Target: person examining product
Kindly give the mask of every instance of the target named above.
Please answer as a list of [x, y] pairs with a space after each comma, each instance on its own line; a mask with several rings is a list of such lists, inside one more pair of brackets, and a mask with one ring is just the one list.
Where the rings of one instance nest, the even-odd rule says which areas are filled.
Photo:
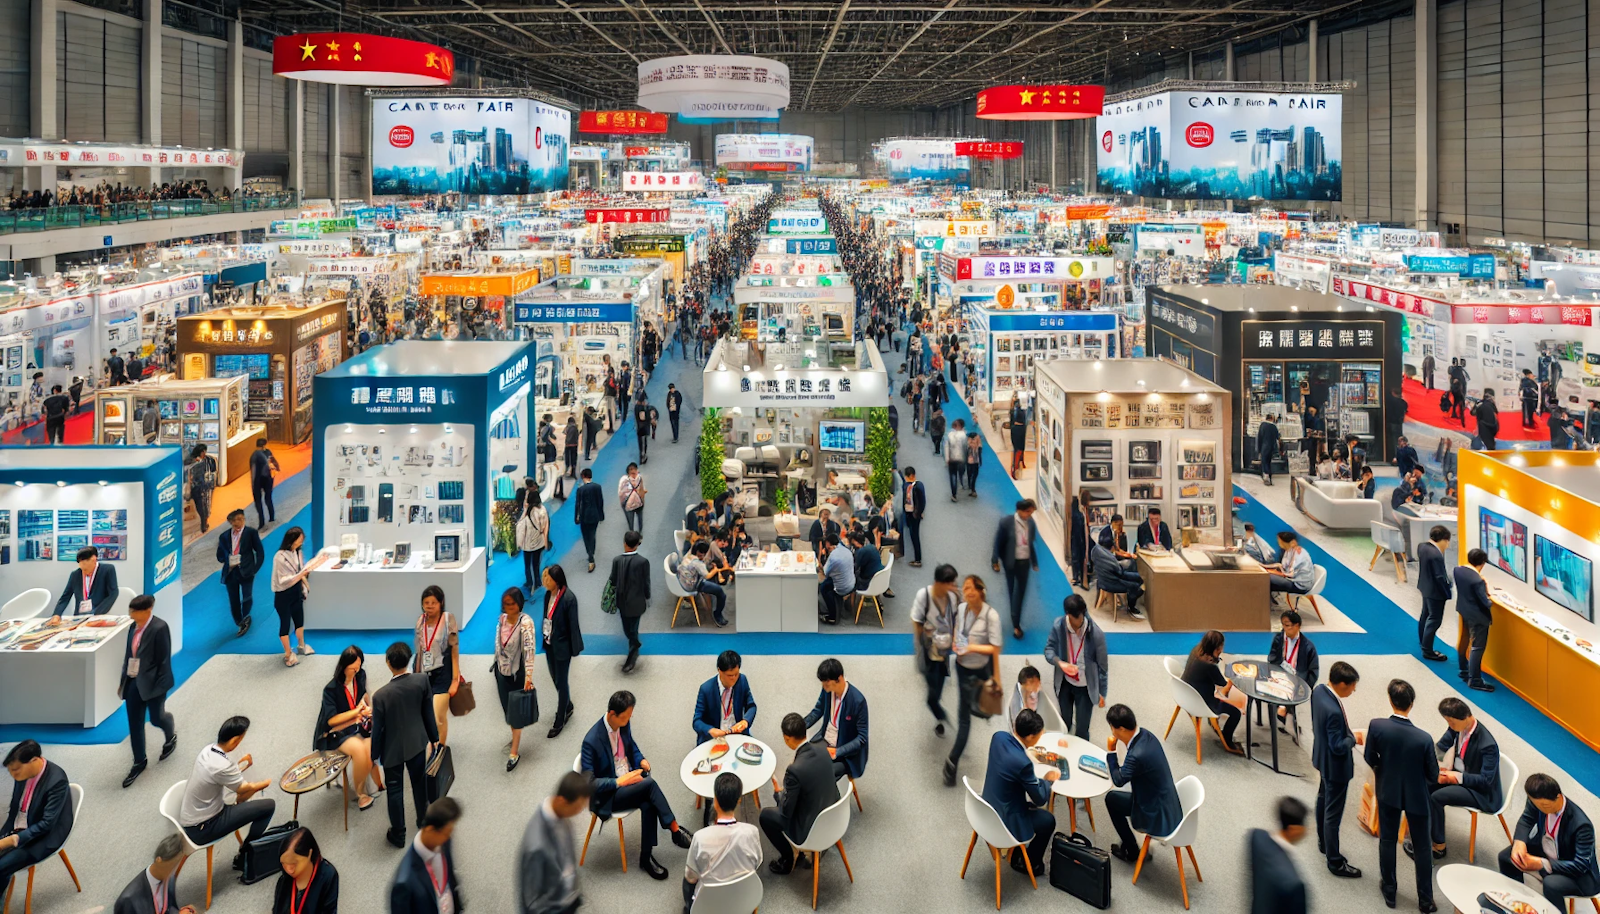
[[117, 599], [119, 592], [115, 567], [109, 564], [100, 566], [98, 548], [87, 545], [76, 552], [77, 569], [69, 574], [67, 584], [57, 602], [48, 624], [54, 625], [60, 623], [70, 603], [72, 609], [71, 616], [107, 614]]

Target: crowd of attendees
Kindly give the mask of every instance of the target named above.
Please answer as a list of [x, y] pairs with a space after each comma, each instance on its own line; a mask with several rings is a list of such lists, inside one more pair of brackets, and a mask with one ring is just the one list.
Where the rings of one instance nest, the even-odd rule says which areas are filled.
[[[126, 186], [120, 183], [103, 182], [95, 187], [74, 186], [66, 191], [14, 191], [2, 200], [6, 210], [36, 209], [57, 206], [101, 206], [124, 203], [179, 200], [226, 201], [236, 196], [226, 185], [214, 191], [204, 181], [179, 181], [165, 183], [153, 188]], [[254, 196], [253, 191], [240, 191], [239, 196]]]

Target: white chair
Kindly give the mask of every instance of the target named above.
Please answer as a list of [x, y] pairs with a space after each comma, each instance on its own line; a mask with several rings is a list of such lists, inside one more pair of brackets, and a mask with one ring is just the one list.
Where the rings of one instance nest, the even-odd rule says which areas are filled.
[[39, 617], [51, 606], [52, 594], [47, 588], [31, 588], [20, 593], [0, 606], [0, 621], [9, 621]]
[[[192, 842], [178, 820], [178, 816], [187, 782], [187, 778], [171, 786], [161, 799], [159, 808], [162, 816], [167, 819], [184, 843], [186, 856], [201, 850], [202, 846], [196, 845]], [[210, 909], [213, 890], [214, 847], [224, 839], [220, 838], [202, 847], [206, 852], [206, 910]], [[242, 838], [236, 830], [233, 835], [242, 847]], [[183, 868], [181, 863], [178, 872]]]
[[1201, 720], [1208, 721], [1221, 739], [1222, 735], [1217, 724], [1218, 714], [1210, 708], [1197, 691], [1182, 679], [1184, 661], [1168, 656], [1163, 658], [1163, 665], [1170, 678], [1171, 688], [1176, 704], [1168, 726], [1163, 736], [1163, 741], [1168, 737], [1180, 711], [1188, 714], [1194, 722], [1196, 745], [1196, 763], [1202, 764], [1201, 733]]
[[879, 618], [880, 628], [884, 626], [882, 608], [880, 597], [889, 589], [894, 557], [891, 553], [886, 565], [874, 575], [866, 588], [856, 593], [857, 601], [856, 621], [858, 624], [861, 612], [867, 599], [873, 600]]
[[[626, 874], [628, 867], [623, 820], [639, 811], [636, 808], [613, 813], [612, 818], [617, 823], [622, 872]], [[586, 834], [584, 846], [580, 856], [579, 866], [583, 866], [586, 859], [587, 850], [596, 824], [599, 820], [597, 814], [591, 813], [591, 819]], [[582, 755], [580, 751], [573, 764], [573, 772], [581, 772]]]
[[[24, 908], [24, 914], [31, 914], [32, 909], [31, 905], [35, 874], [38, 864], [28, 866]], [[74, 822], [78, 822], [78, 814], [81, 810], [83, 790], [80, 785], [73, 783], [69, 785], [70, 796], [74, 812]], [[66, 853], [65, 845], [57, 852], [74, 883], [78, 893], [82, 892], [81, 884]], [[14, 876], [6, 891], [4, 910], [9, 911], [11, 893], [14, 886], [15, 878]], [[69, 832], [68, 842], [71, 836]]]
[[708, 883], [700, 885], [691, 908], [691, 914], [753, 914], [759, 907], [764, 895], [764, 889], [757, 869], [731, 882], [712, 884]]
[[108, 614], [117, 615], [126, 615], [129, 604], [138, 593], [134, 588], [128, 587], [120, 587], [118, 596]]
[[[973, 831], [960, 873], [963, 880], [973, 851], [980, 836], [989, 848], [995, 866], [995, 904], [998, 911], [1001, 905], [1002, 852], [1020, 847], [1024, 843], [1014, 837], [991, 805], [972, 787], [969, 777], [963, 775], [963, 783], [966, 789], [965, 806], [966, 817]], [[1023, 856], [1033, 888], [1037, 891], [1037, 879], [1025, 850]]]
[[668, 629], [675, 627], [676, 618], [683, 602], [688, 601], [691, 605], [696, 621], [697, 626], [701, 625], [698, 607], [698, 595], [692, 594], [682, 587], [673, 568], [679, 556], [675, 553], [663, 558], [663, 568], [669, 593], [676, 598], [675, 609]]
[[[1469, 863], [1474, 862], [1477, 824], [1479, 813], [1495, 815], [1500, 822], [1509, 842], [1514, 840], [1505, 818], [1506, 814], [1512, 809], [1513, 797], [1518, 784], [1519, 770], [1517, 764], [1502, 754], [1499, 761], [1499, 776], [1502, 793], [1502, 804], [1498, 810], [1470, 810], [1471, 820], [1471, 829], [1469, 841]], [[1596, 901], [1597, 914], [1600, 914], [1600, 901]]]
[[685, 555], [688, 543], [689, 531], [681, 529], [673, 530], [674, 546], [674, 553], [680, 556]]
[[1133, 877], [1133, 885], [1137, 883], [1152, 837], [1164, 846], [1172, 848], [1176, 856], [1185, 909], [1189, 910], [1189, 899], [1183, 863], [1183, 851], [1187, 852], [1198, 881], [1203, 882], [1203, 877], [1193, 854], [1192, 847], [1198, 831], [1198, 811], [1204, 800], [1205, 794], [1203, 786], [1197, 778], [1191, 775], [1180, 780], [1176, 785], [1183, 816], [1178, 826], [1170, 835], [1164, 836], [1145, 835]]
[[1325, 567], [1320, 565], [1313, 565], [1313, 581], [1310, 589], [1305, 595], [1289, 594], [1288, 599], [1291, 607], [1298, 609], [1298, 600], [1302, 596], [1309, 600], [1318, 617], [1320, 623], [1325, 622], [1316, 597], [1323, 592], [1327, 581], [1327, 571]]
[[1405, 553], [1405, 549], [1403, 533], [1398, 526], [1392, 525], [1379, 520], [1369, 521], [1371, 539], [1375, 547], [1369, 570], [1375, 570], [1376, 560], [1387, 552], [1393, 562], [1398, 582], [1404, 583], [1406, 579], [1405, 563], [1402, 557]]
[[841, 796], [836, 802], [819, 813], [804, 840], [800, 844], [788, 839], [795, 854], [811, 853], [813, 884], [812, 909], [816, 910], [817, 904], [821, 853], [832, 847], [838, 850], [849, 879], [853, 884], [853, 875], [842, 841], [849, 824], [849, 795], [841, 786]]

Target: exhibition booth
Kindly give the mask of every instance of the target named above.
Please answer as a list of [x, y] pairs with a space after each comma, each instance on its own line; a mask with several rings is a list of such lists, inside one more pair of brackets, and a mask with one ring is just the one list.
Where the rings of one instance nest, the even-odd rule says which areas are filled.
[[249, 472], [248, 461], [258, 439], [266, 436], [265, 422], [245, 420], [248, 378], [242, 375], [188, 381], [175, 379], [152, 380], [101, 389], [95, 399], [95, 442], [104, 445], [161, 445], [181, 447], [186, 457], [197, 444], [206, 443], [209, 454], [217, 460], [216, 484], [220, 486]]
[[836, 283], [833, 277], [819, 277], [815, 286], [751, 286], [742, 281], [735, 285], [733, 296], [738, 315], [740, 339], [765, 343], [795, 340], [847, 345], [853, 340], [856, 305], [854, 287], [845, 279]]
[[974, 355], [979, 390], [989, 404], [1008, 402], [1014, 392], [1032, 387], [1035, 366], [1054, 360], [1094, 360], [1119, 357], [1119, 316], [1116, 312], [1009, 309], [996, 309], [969, 303], [964, 309], [966, 328]]
[[244, 420], [263, 423], [269, 440], [298, 444], [312, 431], [313, 378], [339, 364], [345, 356], [346, 300], [332, 298], [304, 308], [276, 306], [224, 310], [180, 319], [177, 337], [180, 378], [185, 381], [242, 376], [248, 378]]
[[[130, 622], [125, 610], [130, 597], [147, 592], [156, 598], [155, 610], [170, 627], [173, 652], [183, 649], [182, 570], [182, 458], [176, 447], [59, 447], [7, 449], [0, 473], [0, 575], [6, 583], [6, 612], [0, 615], [0, 724], [99, 724], [119, 708], [118, 686]], [[98, 549], [101, 562], [114, 569], [121, 594], [109, 615], [66, 617], [60, 626], [46, 626], [75, 566], [77, 550], [92, 545]]]
[[514, 325], [526, 327], [530, 338], [539, 344], [533, 382], [539, 414], [561, 412], [556, 424], [564, 426], [566, 412], [581, 413], [586, 406], [599, 407], [604, 397], [604, 385], [608, 367], [620, 373], [623, 362], [636, 363], [636, 344], [642, 325], [631, 292], [620, 287], [631, 285], [631, 277], [578, 277], [561, 275], [519, 298], [513, 305]]
[[403, 341], [375, 347], [315, 379], [314, 388], [321, 405], [315, 414], [311, 543], [339, 560], [312, 572], [307, 625], [327, 629], [405, 629], [414, 623], [422, 586], [436, 583], [446, 591], [446, 606], [464, 627], [483, 599], [491, 550], [504, 547], [512, 527], [507, 506], [535, 465], [531, 443], [534, 423], [531, 389], [536, 347], [531, 343]]

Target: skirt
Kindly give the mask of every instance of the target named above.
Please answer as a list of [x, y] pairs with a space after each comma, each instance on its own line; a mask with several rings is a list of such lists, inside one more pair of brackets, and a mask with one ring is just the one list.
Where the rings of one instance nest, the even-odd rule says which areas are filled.
[[444, 663], [439, 667], [427, 673], [432, 695], [447, 694], [452, 684], [452, 668], [449, 663]]

